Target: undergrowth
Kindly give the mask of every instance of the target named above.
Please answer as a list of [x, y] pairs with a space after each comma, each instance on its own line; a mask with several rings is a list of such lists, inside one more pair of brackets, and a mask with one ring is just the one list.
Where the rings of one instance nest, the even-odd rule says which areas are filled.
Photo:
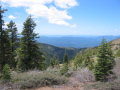
[[90, 90], [94, 88], [94, 89], [99, 90], [120, 90], [120, 77], [118, 77], [118, 78], [112, 81], [106, 82], [95, 82], [92, 84], [87, 86], [85, 90]]
[[54, 85], [65, 84], [67, 82], [67, 78], [63, 76], [61, 76], [57, 73], [58, 74], [54, 74], [58, 71], [51, 70], [53, 71], [46, 70], [48, 71], [30, 71], [21, 73], [19, 72], [12, 72], [11, 75], [11, 81], [10, 81], [7, 83], [2, 83], [1, 81], [1, 86], [5, 86], [2, 88], [0, 88], [0, 90], [3, 89], [7, 88], [9, 90], [11, 88], [17, 90], [19, 90], [23, 88], [28, 88], [26, 89], [31, 88], [38, 87], [47, 86], [45, 85], [49, 86]]
[[91, 84], [86, 86], [85, 90], [90, 90], [94, 88], [94, 89], [99, 90], [120, 90], [120, 58], [115, 58], [116, 62], [116, 66], [114, 67], [113, 72], [116, 74], [112, 76], [111, 76], [108, 81], [109, 82], [94, 82]]

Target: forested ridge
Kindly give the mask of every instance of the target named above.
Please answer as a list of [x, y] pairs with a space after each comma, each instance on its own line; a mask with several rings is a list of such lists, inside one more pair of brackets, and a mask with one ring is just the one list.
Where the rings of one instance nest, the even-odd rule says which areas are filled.
[[70, 60], [72, 60], [78, 52], [85, 49], [86, 48], [79, 48], [81, 49], [75, 48], [71, 48], [57, 47], [52, 45], [41, 43], [39, 44], [41, 48], [42, 53], [43, 51], [47, 61], [49, 62], [51, 58], [53, 58], [55, 55], [57, 57], [60, 63], [63, 63], [63, 58], [65, 51], [67, 53], [69, 61]]

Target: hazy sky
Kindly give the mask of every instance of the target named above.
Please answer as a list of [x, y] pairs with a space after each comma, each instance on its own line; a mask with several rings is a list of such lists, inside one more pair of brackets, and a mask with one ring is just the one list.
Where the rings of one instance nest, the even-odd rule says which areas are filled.
[[4, 19], [7, 24], [10, 20], [12, 20], [17, 24], [18, 30], [20, 33], [22, 30], [24, 20], [25, 21], [29, 14], [31, 14], [37, 24], [35, 31], [35, 32], [40, 34], [41, 35], [120, 35], [120, 0], [1, 0], [2, 7], [9, 10], [3, 15], [6, 16]]

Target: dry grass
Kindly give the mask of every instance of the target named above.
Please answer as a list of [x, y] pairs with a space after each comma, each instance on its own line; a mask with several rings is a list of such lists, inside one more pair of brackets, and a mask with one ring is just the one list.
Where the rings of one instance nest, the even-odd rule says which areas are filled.
[[93, 72], [88, 69], [89, 68], [83, 68], [85, 69], [81, 69], [81, 70], [76, 72], [75, 75], [77, 79], [81, 82], [89, 82], [94, 81], [94, 76]]
[[120, 76], [118, 76], [118, 78], [112, 81], [106, 82], [94, 82], [93, 84], [89, 85], [84, 89], [86, 90], [90, 90], [94, 89], [99, 90], [120, 90]]
[[120, 75], [120, 58], [115, 58], [116, 64], [115, 69], [114, 67], [113, 72], [117, 74], [118, 75]]
[[112, 45], [112, 50], [115, 50], [117, 47], [119, 50], [120, 46], [120, 38], [117, 39], [112, 41], [111, 40], [113, 47]]
[[[84, 86], [82, 84], [87, 84], [89, 82], [91, 84], [92, 82], [92, 85], [85, 85], [86, 86], [88, 86], [83, 90], [87, 89], [85, 90], [90, 90], [94, 88], [94, 89], [99, 90], [120, 90], [120, 58], [116, 58], [115, 61], [116, 59], [116, 65], [114, 69], [113, 70], [117, 75], [118, 78], [116, 79], [109, 80], [109, 82], [95, 82], [95, 80], [93, 72], [91, 71], [87, 68], [84, 68], [80, 69], [79, 67], [78, 71], [73, 71], [71, 67], [68, 72], [63, 76], [60, 75], [60, 69], [58, 68], [49, 68], [45, 71], [39, 71], [35, 70], [22, 73], [14, 72], [12, 72], [11, 77], [12, 77], [12, 81], [7, 83], [1, 83], [0, 81], [0, 90], [12, 90], [14, 87], [14, 90], [20, 90], [22, 88], [28, 88], [26, 89], [37, 87], [49, 86], [56, 85], [66, 84], [67, 82], [67, 85], [77, 88], [75, 87], [80, 87]], [[64, 76], [69, 76], [69, 83], [67, 78], [67, 77]]]

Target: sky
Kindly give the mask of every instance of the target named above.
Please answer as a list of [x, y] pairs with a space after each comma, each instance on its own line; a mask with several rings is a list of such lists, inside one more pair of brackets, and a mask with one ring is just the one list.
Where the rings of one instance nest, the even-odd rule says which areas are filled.
[[2, 8], [7, 9], [9, 10], [4, 13], [4, 18], [5, 24], [9, 23], [11, 20], [15, 22], [17, 26], [19, 34], [22, 30], [23, 26], [23, 24], [30, 14], [31, 14], [33, 19], [37, 25], [35, 29], [35, 32], [40, 34], [41, 35], [93, 35], [97, 36], [106, 35], [120, 35], [120, 0], [1, 0], [1, 2]]

